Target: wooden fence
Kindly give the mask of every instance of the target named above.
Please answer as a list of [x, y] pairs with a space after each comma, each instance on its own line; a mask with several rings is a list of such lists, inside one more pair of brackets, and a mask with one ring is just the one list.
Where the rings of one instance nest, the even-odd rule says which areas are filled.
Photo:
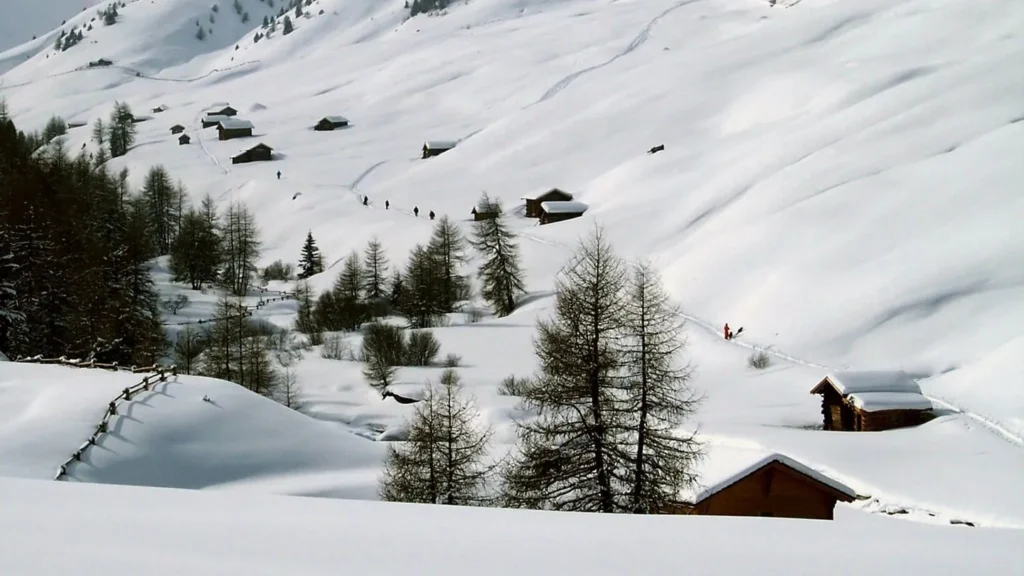
[[49, 359], [39, 356], [28, 358], [20, 358], [15, 362], [26, 363], [58, 365], [78, 368], [99, 369], [137, 373], [148, 373], [138, 383], [123, 389], [120, 394], [108, 403], [105, 413], [89, 438], [65, 461], [61, 464], [53, 480], [60, 481], [67, 476], [69, 467], [75, 462], [80, 462], [84, 454], [90, 447], [96, 445], [102, 435], [108, 432], [110, 419], [118, 413], [118, 407], [122, 404], [129, 401], [139, 393], [145, 391], [149, 391], [157, 382], [166, 382], [168, 375], [177, 376], [176, 366], [168, 366], [156, 365], [145, 367], [123, 367], [113, 363], [107, 364], [90, 361], [70, 360], [66, 358], [55, 358]]
[[[278, 296], [270, 298], [264, 298], [261, 296], [259, 301], [254, 305], [245, 305], [241, 315], [236, 315], [225, 317], [228, 319], [244, 318], [254, 316], [254, 313], [270, 303], [295, 299], [296, 297], [294, 293], [280, 292]], [[213, 318], [163, 324], [166, 326], [176, 326], [199, 325], [212, 323], [217, 319]]]

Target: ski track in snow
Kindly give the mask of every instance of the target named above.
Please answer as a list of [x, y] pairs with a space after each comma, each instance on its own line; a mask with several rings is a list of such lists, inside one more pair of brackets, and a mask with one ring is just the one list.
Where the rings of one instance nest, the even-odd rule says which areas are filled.
[[669, 8], [651, 20], [646, 25], [622, 52], [603, 62], [572, 73], [561, 79], [544, 93], [539, 100], [528, 106], [528, 108], [544, 102], [554, 97], [580, 77], [591, 72], [601, 69], [630, 54], [646, 43], [654, 26], [662, 19], [679, 8], [701, 1], [702, 0], [684, 0]]
[[197, 139], [202, 150], [214, 165], [226, 175], [230, 174], [230, 170], [223, 166], [215, 156], [208, 148], [203, 137], [203, 129], [201, 119], [203, 112], [202, 109], [196, 116], [194, 121], [197, 127]]

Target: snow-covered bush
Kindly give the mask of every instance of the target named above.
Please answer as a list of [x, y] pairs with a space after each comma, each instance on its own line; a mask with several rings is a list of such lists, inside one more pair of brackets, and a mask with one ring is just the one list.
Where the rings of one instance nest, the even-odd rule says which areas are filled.
[[771, 356], [763, 350], [759, 350], [752, 353], [748, 358], [747, 362], [749, 367], [759, 370], [766, 369], [772, 365]]
[[343, 338], [340, 334], [332, 333], [324, 335], [320, 353], [322, 358], [336, 360], [351, 360], [353, 355], [351, 347], [348, 341]]

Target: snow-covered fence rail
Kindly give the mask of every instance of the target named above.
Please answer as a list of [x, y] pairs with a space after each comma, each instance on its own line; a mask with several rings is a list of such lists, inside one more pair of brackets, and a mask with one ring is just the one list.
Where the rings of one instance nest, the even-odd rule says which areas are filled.
[[23, 363], [58, 365], [79, 368], [99, 369], [137, 373], [163, 371], [175, 371], [175, 365], [168, 366], [155, 364], [150, 366], [141, 367], [135, 366], [122, 366], [116, 363], [104, 363], [74, 359], [69, 359], [65, 357], [51, 358], [45, 358], [40, 355], [32, 357], [18, 357], [14, 362]]
[[[259, 301], [254, 305], [245, 305], [241, 314], [224, 317], [226, 319], [234, 319], [252, 317], [256, 311], [260, 310], [265, 306], [271, 303], [296, 299], [296, 294], [287, 292], [279, 292], [277, 297], [265, 298], [261, 296]], [[165, 323], [164, 326], [180, 326], [209, 324], [214, 322], [217, 318], [206, 318], [204, 319], [192, 320], [173, 323]]]
[[[146, 375], [135, 385], [124, 388], [121, 393], [108, 403], [107, 410], [91, 435], [68, 459], [61, 464], [54, 478], [55, 481], [60, 481], [67, 476], [69, 467], [75, 462], [79, 462], [87, 450], [98, 443], [103, 434], [108, 433], [110, 419], [117, 414], [119, 405], [129, 401], [140, 392], [147, 391], [158, 382], [166, 382], [168, 374], [176, 376], [177, 372], [175, 367], [155, 366], [137, 370], [153, 372]], [[68, 364], [77, 367], [95, 367], [82, 364]]]

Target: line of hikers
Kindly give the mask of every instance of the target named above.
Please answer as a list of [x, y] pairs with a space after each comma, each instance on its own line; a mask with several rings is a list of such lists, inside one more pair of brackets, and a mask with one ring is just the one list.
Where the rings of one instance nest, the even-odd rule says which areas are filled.
[[[363, 196], [362, 205], [368, 207], [368, 196]], [[432, 210], [428, 213], [430, 220], [434, 220], [436, 216]], [[419, 213], [419, 209], [417, 205], [413, 210], [414, 216], [418, 217]], [[389, 200], [385, 200], [385, 208], [387, 211], [390, 207], [390, 203]], [[276, 174], [278, 180], [282, 179], [281, 178], [281, 172], [279, 169]], [[300, 193], [296, 193], [292, 199], [296, 199]]]

